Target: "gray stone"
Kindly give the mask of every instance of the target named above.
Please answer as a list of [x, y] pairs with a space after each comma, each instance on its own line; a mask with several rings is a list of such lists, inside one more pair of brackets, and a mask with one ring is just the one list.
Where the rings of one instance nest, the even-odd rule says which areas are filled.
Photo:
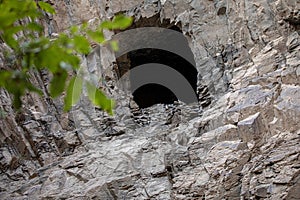
[[[63, 98], [49, 100], [47, 88], [51, 77], [43, 70], [39, 73], [29, 73], [31, 82], [39, 87], [45, 93], [45, 98], [29, 93], [24, 98], [23, 112], [17, 113], [11, 108], [12, 98], [6, 91], [0, 89], [0, 108], [5, 114], [0, 114], [0, 199], [207, 199], [299, 199], [300, 134], [299, 125], [300, 86], [299, 4], [298, 0], [283, 0], [267, 1], [263, 0], [245, 1], [152, 0], [104, 1], [49, 1], [57, 10], [57, 14], [49, 17], [43, 23], [52, 39], [72, 25], [86, 22], [94, 29], [100, 21], [111, 19], [116, 13], [124, 13], [134, 17], [133, 28], [152, 26], [167, 28], [177, 26], [183, 33], [194, 56], [197, 72], [197, 88], [199, 103], [189, 105], [179, 102], [172, 105], [155, 105], [141, 110], [134, 100], [132, 94], [127, 94], [118, 84], [119, 76], [131, 69], [127, 54], [120, 57], [117, 62], [116, 54], [104, 45], [100, 47], [91, 42], [94, 51], [89, 55], [82, 58], [82, 68], [91, 75], [90, 79], [100, 87], [107, 94], [116, 100], [115, 116], [110, 116], [92, 106], [84, 95], [70, 113], [62, 113]], [[5, 58], [2, 52], [13, 52], [3, 42], [0, 46], [0, 70], [10, 67], [14, 57]], [[115, 34], [111, 31], [104, 31], [108, 39]], [[131, 43], [124, 46], [135, 46]]]
[[265, 131], [260, 112], [255, 114], [253, 115], [252, 115], [245, 119], [239, 122], [238, 123], [239, 134], [241, 139], [246, 142], [248, 142], [252, 140], [256, 140], [257, 142], [261, 137], [262, 139], [262, 135]]

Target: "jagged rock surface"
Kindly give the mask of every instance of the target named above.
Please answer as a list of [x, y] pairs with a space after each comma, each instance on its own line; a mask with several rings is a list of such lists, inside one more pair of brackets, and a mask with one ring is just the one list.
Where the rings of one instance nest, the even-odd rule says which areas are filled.
[[[81, 103], [68, 114], [62, 113], [62, 99], [51, 101], [47, 92], [48, 74], [38, 73], [32, 75], [32, 81], [42, 89], [47, 99], [30, 94], [24, 97], [24, 111], [16, 114], [11, 107], [11, 98], [4, 90], [0, 91], [1, 110], [0, 121], [0, 162], [1, 174], [0, 199], [290, 199], [299, 199], [300, 177], [300, 23], [300, 2], [296, 0], [214, 1], [210, 0], [198, 1], [169, 0], [131, 1], [51, 1], [58, 10], [57, 16], [50, 16], [47, 25], [49, 35], [65, 30], [68, 26], [86, 21], [92, 24], [100, 20], [111, 18], [115, 13], [124, 12], [135, 17], [135, 26], [157, 26], [164, 20], [178, 24], [188, 40], [196, 61], [200, 84], [207, 88], [201, 90], [209, 93], [211, 104], [207, 106], [178, 104], [174, 105], [157, 105], [141, 110], [136, 110], [136, 106], [119, 88], [109, 89], [116, 81], [113, 69], [115, 59], [113, 52], [102, 50], [102, 59], [96, 51], [83, 60], [83, 64], [91, 71], [102, 63], [101, 73], [95, 75], [106, 81], [103, 86], [108, 93], [117, 99], [116, 116], [110, 117], [87, 104], [83, 96]], [[0, 68], [5, 68], [3, 57]]]

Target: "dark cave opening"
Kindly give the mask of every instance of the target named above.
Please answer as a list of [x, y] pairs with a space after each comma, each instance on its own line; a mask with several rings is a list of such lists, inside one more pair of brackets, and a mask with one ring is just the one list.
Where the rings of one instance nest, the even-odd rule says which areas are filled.
[[[121, 77], [129, 71], [129, 77], [130, 85], [133, 86], [137, 76], [132, 75], [132, 69], [147, 64], [160, 64], [166, 67], [178, 75], [176, 78], [172, 78], [169, 74], [163, 77], [163, 79], [172, 80], [174, 87], [171, 88], [166, 85], [156, 82], [148, 82], [143, 85], [139, 85], [139, 87], [134, 87], [131, 91], [134, 100], [140, 108], [146, 108], [156, 104], [171, 104], [178, 100], [182, 101], [186, 103], [192, 103], [184, 96], [190, 96], [188, 95], [178, 95], [178, 90], [185, 91], [181, 88], [185, 88], [187, 84], [189, 87], [188, 94], [194, 93], [192, 94], [196, 96], [197, 86], [197, 78], [198, 74], [195, 64], [194, 56], [189, 46], [188, 40], [183, 34], [179, 26], [166, 22], [154, 25], [154, 27], [164, 27], [170, 30], [177, 32], [177, 37], [175, 37], [169, 32], [165, 34], [167, 35], [161, 34], [157, 36], [158, 38], [146, 34], [146, 38], [145, 42], [156, 41], [159, 46], [158, 48], [151, 47], [145, 47], [130, 51], [124, 54], [121, 54], [117, 59], [117, 68], [116, 72], [119, 78]], [[151, 21], [151, 19], [146, 19], [140, 20], [133, 24], [131, 28], [133, 29], [141, 27], [152, 27], [153, 23], [158, 21], [157, 20]], [[166, 50], [166, 49], [160, 47], [166, 45], [164, 43], [171, 44], [172, 48], [179, 49], [181, 53]], [[193, 98], [192, 102], [197, 101], [197, 98]], [[147, 72], [151, 66], [147, 67]], [[128, 40], [124, 41], [130, 44]], [[163, 73], [155, 73], [160, 75]], [[173, 90], [175, 86], [176, 91]], [[142, 76], [148, 76], [146, 74]], [[180, 86], [184, 84], [184, 87]]]
[[161, 85], [157, 84], [147, 84], [142, 86], [133, 92], [134, 101], [138, 104], [140, 108], [145, 108], [159, 103], [164, 104], [170, 104], [175, 103], [173, 102], [177, 100], [177, 98], [173, 93], [172, 91], [165, 87]]
[[[190, 63], [186, 60], [180, 56], [168, 51], [157, 49], [140, 49], [138, 50], [129, 52], [128, 57], [130, 60], [130, 69], [134, 68], [141, 65], [149, 63], [158, 63], [166, 65], [179, 72], [188, 82], [196, 93], [197, 83], [197, 71], [195, 67]], [[169, 104], [173, 103], [178, 100], [174, 93], [169, 89], [162, 85], [157, 84], [148, 84], [141, 87], [134, 91], [133, 92], [134, 101], [138, 104], [140, 108], [144, 108], [149, 107], [155, 104]], [[130, 77], [130, 82], [134, 81], [132, 77]], [[170, 78], [169, 76], [164, 78]]]

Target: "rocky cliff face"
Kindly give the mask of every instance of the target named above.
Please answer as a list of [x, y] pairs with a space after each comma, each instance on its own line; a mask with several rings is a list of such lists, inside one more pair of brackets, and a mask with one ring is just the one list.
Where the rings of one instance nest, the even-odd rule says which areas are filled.
[[[89, 105], [83, 96], [80, 103], [69, 113], [62, 113], [62, 101], [48, 98], [47, 84], [49, 79], [46, 73], [41, 72], [32, 74], [32, 81], [43, 89], [46, 98], [41, 98], [29, 93], [24, 99], [24, 108], [22, 113], [15, 113], [11, 108], [11, 98], [5, 91], [1, 91], [0, 137], [1, 141], [0, 162], [1, 174], [0, 199], [299, 199], [300, 175], [300, 2], [296, 0], [214, 1], [210, 0], [198, 1], [173, 0], [125, 1], [65, 1], [49, 1], [57, 8], [57, 15], [48, 17], [46, 22], [48, 35], [62, 31], [71, 25], [87, 21], [92, 25], [102, 20], [111, 18], [114, 14], [122, 12], [134, 17], [135, 21], [131, 29], [142, 27], [174, 27], [185, 36], [195, 60], [197, 71], [197, 90], [199, 94], [199, 103], [186, 105], [180, 101], [170, 105], [157, 104], [141, 110], [132, 99], [132, 95], [124, 92], [117, 85], [119, 76], [129, 69], [132, 62], [136, 57], [129, 55], [119, 57], [106, 47], [96, 47], [94, 52], [83, 59], [82, 65], [91, 75], [107, 93], [117, 100], [116, 114], [111, 117]], [[114, 34], [107, 31], [108, 38]]]

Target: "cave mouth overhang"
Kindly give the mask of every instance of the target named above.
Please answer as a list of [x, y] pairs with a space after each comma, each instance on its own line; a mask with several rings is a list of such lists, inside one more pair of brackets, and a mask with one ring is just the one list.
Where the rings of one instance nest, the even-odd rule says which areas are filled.
[[127, 30], [120, 33], [116, 34], [115, 38], [119, 43], [119, 50], [116, 54], [117, 62], [117, 74], [121, 83], [125, 81], [130, 82], [130, 92], [140, 108], [148, 107], [160, 103], [165, 104], [172, 103], [177, 100], [187, 103], [197, 102], [197, 81], [198, 73], [195, 64], [194, 56], [188, 44], [187, 38], [176, 28], [169, 29], [158, 27], [145, 27]]

